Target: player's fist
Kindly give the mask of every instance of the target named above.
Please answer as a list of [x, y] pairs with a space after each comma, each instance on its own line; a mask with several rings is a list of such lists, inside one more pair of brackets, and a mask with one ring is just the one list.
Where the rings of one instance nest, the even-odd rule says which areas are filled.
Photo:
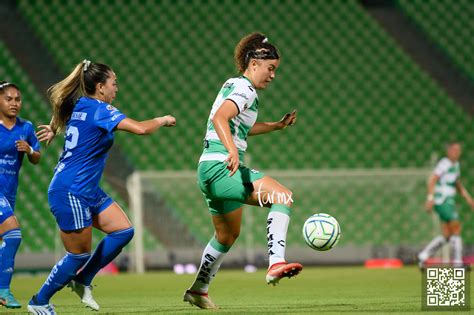
[[425, 210], [428, 212], [432, 212], [432, 211], [434, 204], [434, 200], [427, 200], [425, 203]]
[[471, 208], [474, 209], [474, 199], [470, 199], [469, 202], [468, 202]]
[[165, 124], [163, 125], [169, 127], [171, 126], [175, 126], [176, 124], [176, 118], [174, 116], [170, 115], [167, 115], [163, 117], [165, 120]]
[[16, 148], [18, 152], [23, 152], [28, 154], [32, 154], [34, 151], [32, 148], [26, 141], [22, 140], [17, 140], [15, 143]]
[[284, 129], [288, 126], [294, 125], [296, 122], [297, 118], [297, 114], [296, 110], [294, 110], [290, 113], [285, 114], [281, 120], [279, 121], [280, 129]]

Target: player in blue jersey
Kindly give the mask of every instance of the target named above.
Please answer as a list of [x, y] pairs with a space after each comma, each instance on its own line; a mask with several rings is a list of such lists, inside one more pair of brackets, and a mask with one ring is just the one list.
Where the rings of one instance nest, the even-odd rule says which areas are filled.
[[[113, 260], [133, 237], [134, 230], [128, 218], [121, 208], [98, 185], [103, 172], [108, 151], [113, 143], [114, 131], [121, 130], [140, 135], [153, 134], [159, 127], [176, 125], [175, 117], [169, 115], [144, 121], [136, 121], [127, 117], [111, 104], [115, 97], [117, 90], [116, 75], [109, 66], [85, 60], [78, 64], [70, 75], [60, 82], [52, 86], [48, 91], [53, 108], [53, 116], [50, 126], [46, 126], [39, 132], [40, 140], [50, 141], [53, 135], [65, 131], [65, 144], [48, 191], [48, 198], [51, 210], [56, 219], [67, 254], [55, 266], [39, 291], [29, 302], [28, 311], [34, 314], [55, 314], [54, 308], [49, 301], [54, 294], [68, 284], [80, 297], [84, 305], [98, 311], [99, 307], [91, 295], [91, 282], [100, 269]], [[92, 226], [107, 234], [91, 256]]]
[[0, 248], [0, 304], [8, 308], [17, 308], [21, 307], [20, 303], [16, 300], [10, 291], [10, 285], [13, 273], [15, 257], [22, 238], [19, 222], [14, 214], [15, 203], [20, 169], [25, 155], [32, 164], [38, 164], [40, 159], [39, 144], [35, 134], [33, 125], [29, 122], [17, 116], [20, 112], [22, 105], [21, 91], [15, 84], [3, 81], [0, 81], [0, 193], [0, 236], [3, 241]]

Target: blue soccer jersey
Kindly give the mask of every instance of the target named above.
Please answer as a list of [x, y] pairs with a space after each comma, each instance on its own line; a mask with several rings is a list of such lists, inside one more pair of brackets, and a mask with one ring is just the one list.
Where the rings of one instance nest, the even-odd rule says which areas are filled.
[[66, 131], [64, 148], [56, 167], [54, 176], [50, 184], [49, 192], [56, 191], [67, 191], [77, 195], [87, 196], [95, 194], [99, 188], [99, 184], [105, 165], [108, 151], [113, 144], [114, 136], [113, 132], [115, 128], [126, 116], [111, 105], [95, 99], [87, 97], [81, 97], [76, 103], [72, 114], [66, 125]]
[[17, 117], [16, 122], [12, 129], [8, 129], [2, 124], [0, 124], [0, 195], [4, 195], [8, 200], [12, 208], [14, 207], [18, 184], [19, 173], [25, 153], [23, 152], [18, 152], [16, 147], [15, 142], [19, 140], [25, 140], [35, 151], [39, 151], [40, 145], [36, 136], [32, 123], [26, 120]]

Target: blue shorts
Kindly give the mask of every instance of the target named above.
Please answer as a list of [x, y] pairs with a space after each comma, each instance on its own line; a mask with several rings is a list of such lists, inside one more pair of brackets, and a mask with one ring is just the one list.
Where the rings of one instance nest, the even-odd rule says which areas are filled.
[[82, 229], [92, 225], [92, 217], [97, 215], [111, 205], [113, 202], [112, 198], [106, 194], [100, 187], [93, 196], [85, 196], [66, 191], [56, 190], [48, 192], [48, 198], [51, 211], [55, 217], [57, 223], [61, 230], [66, 231], [70, 231]]
[[1, 193], [0, 194], [0, 224], [1, 224], [8, 218], [14, 215], [13, 211], [14, 207], [14, 200], [10, 200]]

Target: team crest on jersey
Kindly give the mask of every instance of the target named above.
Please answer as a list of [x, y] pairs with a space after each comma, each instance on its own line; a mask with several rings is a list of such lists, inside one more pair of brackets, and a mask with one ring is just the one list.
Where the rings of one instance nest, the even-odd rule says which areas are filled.
[[106, 106], [106, 108], [112, 112], [112, 113], [118, 111], [118, 109], [113, 106], [109, 104], [109, 105]]
[[2, 198], [4, 197], [0, 198], [0, 207], [7, 207], [8, 203], [9, 202], [5, 199], [7, 198]]

